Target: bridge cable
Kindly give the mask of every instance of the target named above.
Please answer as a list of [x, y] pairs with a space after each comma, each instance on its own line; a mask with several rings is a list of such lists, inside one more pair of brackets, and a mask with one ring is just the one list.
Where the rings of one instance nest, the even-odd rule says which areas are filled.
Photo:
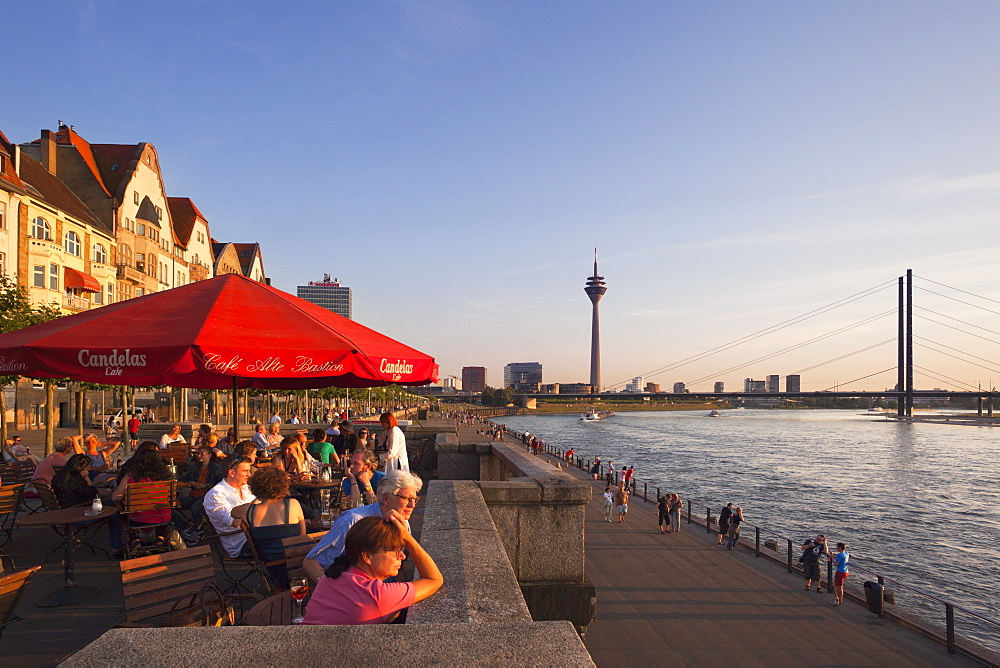
[[886, 344], [896, 342], [899, 337], [893, 337], [881, 342], [823, 362], [792, 372], [792, 374], [800, 374], [820, 367], [830, 363], [842, 360], [860, 353], [868, 351]]
[[837, 329], [824, 334], [779, 350], [757, 358], [702, 377], [689, 382], [693, 385], [710, 378], [719, 376], [783, 354], [864, 325], [891, 314], [897, 314], [896, 308]]
[[950, 381], [959, 385], [964, 385], [974, 391], [980, 391], [982, 388], [975, 387], [963, 381], [958, 380], [937, 372], [915, 364], [913, 368], [921, 370], [925, 374], [935, 380], [941, 381], [943, 380]]
[[1000, 304], [1000, 301], [996, 300], [948, 285], [932, 280], [922, 276], [914, 276], [917, 278], [938, 285], [981, 299], [995, 303]]
[[[745, 343], [835, 309], [862, 299], [897, 284], [896, 279], [875, 286], [774, 325], [682, 359], [641, 374], [645, 377], [653, 376], [708, 357], [740, 344]], [[631, 379], [605, 386], [611, 388], [624, 385], [632, 380]]]
[[[983, 327], [943, 314], [915, 305], [916, 309], [924, 310], [941, 317], [959, 322], [963, 324], [995, 334], [1000, 335], [999, 332]], [[1000, 342], [974, 333], [963, 330], [958, 328], [932, 319], [918, 313], [917, 316], [929, 321], [955, 330], [993, 343], [1000, 343]]]
[[981, 306], [937, 292], [918, 286], [914, 286], [916, 289], [948, 299], [955, 301], [962, 304], [986, 311], [1000, 316], [1000, 311], [998, 311]]
[[[893, 366], [886, 369], [854, 379], [853, 379], [842, 384], [847, 384], [852, 383], [885, 373], [889, 371], [894, 371], [899, 367]], [[837, 385], [829, 387], [820, 392], [834, 391], [835, 387], [836, 388], [843, 383], [838, 383]]]
[[[990, 371], [1000, 373], [1000, 369], [996, 369], [982, 365], [960, 357], [936, 349], [931, 347], [926, 344], [917, 344], [922, 347], [937, 353], [943, 355], [953, 358], [979, 368]], [[987, 363], [993, 363], [993, 360], [989, 360], [984, 358], [979, 357], [926, 338], [914, 335], [914, 338], [929, 342], [937, 345]]]

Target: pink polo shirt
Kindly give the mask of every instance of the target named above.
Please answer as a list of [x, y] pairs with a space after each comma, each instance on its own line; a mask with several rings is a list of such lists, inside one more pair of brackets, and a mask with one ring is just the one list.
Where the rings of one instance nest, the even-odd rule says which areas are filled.
[[33, 473], [33, 479], [41, 479], [50, 484], [55, 473], [55, 467], [61, 467], [65, 465], [67, 457], [62, 454], [57, 452], [53, 452], [40, 462]]
[[387, 623], [394, 613], [412, 605], [415, 597], [415, 588], [412, 582], [395, 582], [387, 583], [371, 577], [351, 566], [339, 578], [322, 577], [307, 605], [304, 624], [323, 625], [349, 625]]

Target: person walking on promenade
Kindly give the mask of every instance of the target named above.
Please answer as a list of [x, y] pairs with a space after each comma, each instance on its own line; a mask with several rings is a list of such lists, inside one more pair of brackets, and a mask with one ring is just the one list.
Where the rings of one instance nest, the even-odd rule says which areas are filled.
[[805, 588], [808, 592], [810, 588], [812, 580], [816, 580], [816, 592], [821, 594], [821, 580], [819, 564], [820, 557], [825, 555], [829, 558], [830, 556], [825, 536], [819, 533], [815, 538], [807, 540], [802, 544], [801, 548], [803, 552], [801, 560], [803, 565], [803, 570], [805, 582]]
[[615, 485], [615, 481], [616, 471], [613, 460], [609, 459], [607, 465], [606, 481], [609, 486]]
[[618, 510], [619, 523], [625, 523], [625, 517], [628, 511], [628, 506], [629, 492], [622, 486], [617, 488], [615, 495], [615, 500]]
[[615, 496], [611, 489], [610, 485], [605, 488], [603, 496], [604, 500], [604, 507], [605, 519], [609, 522], [613, 522], [612, 518]]
[[736, 507], [729, 518], [728, 535], [727, 549], [734, 550], [739, 541], [739, 535], [742, 522], [745, 520], [742, 507]]
[[627, 489], [634, 493], [635, 491], [633, 484], [634, 466], [629, 466], [629, 468], [624, 471], [623, 478], [623, 483], [626, 489]]
[[658, 523], [661, 534], [666, 533], [666, 529], [669, 525], [669, 517], [668, 496], [664, 496], [659, 498], [657, 502], [658, 519]]
[[728, 531], [730, 523], [730, 519], [733, 513], [733, 505], [730, 501], [720, 512], [718, 523], [719, 527], [718, 540], [718, 545], [722, 545], [723, 541], [723, 537], [728, 535]]
[[680, 511], [682, 503], [679, 497], [676, 493], [672, 493], [668, 502], [669, 518], [670, 528], [671, 532], [680, 532]]
[[833, 586], [836, 598], [833, 604], [837, 606], [842, 605], [844, 594], [844, 582], [849, 575], [849, 554], [847, 550], [847, 546], [843, 541], [836, 544], [837, 553], [834, 557], [836, 567], [836, 571]]
[[592, 475], [593, 480], [598, 480], [599, 478], [601, 464], [600, 457], [596, 456], [591, 467], [590, 472]]

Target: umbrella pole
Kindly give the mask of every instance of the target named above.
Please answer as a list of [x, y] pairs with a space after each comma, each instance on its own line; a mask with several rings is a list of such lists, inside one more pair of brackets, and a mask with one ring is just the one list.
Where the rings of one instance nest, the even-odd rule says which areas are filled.
[[238, 377], [233, 376], [233, 384], [230, 409], [231, 409], [234, 433], [234, 440], [238, 443], [240, 439], [239, 434], [238, 403], [238, 398], [239, 388]]

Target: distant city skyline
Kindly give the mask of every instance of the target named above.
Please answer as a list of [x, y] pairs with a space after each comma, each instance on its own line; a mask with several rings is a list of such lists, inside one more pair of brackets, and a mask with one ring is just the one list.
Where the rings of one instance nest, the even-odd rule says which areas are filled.
[[[1000, 5], [993, 3], [657, 3], [552, 2], [548, 3], [320, 3], [307, 6], [179, 1], [171, 3], [12, 3], [3, 14], [11, 26], [42, 26], [51, 39], [9, 71], [0, 128], [13, 143], [30, 141], [62, 119], [93, 143], [154, 144], [171, 191], [191, 198], [211, 224], [233, 238], [259, 240], [272, 285], [290, 293], [325, 272], [351, 278], [354, 320], [436, 357], [443, 377], [483, 365], [496, 386], [510, 360], [538, 360], [549, 383], [588, 382], [591, 308], [580, 282], [590, 273], [594, 245], [614, 289], [601, 304], [601, 383], [618, 388], [638, 375], [667, 389], [680, 381], [693, 392], [742, 387], [744, 378], [801, 375], [803, 389], [881, 390], [895, 385], [896, 278], [911, 267], [915, 273], [916, 386], [958, 388], [1000, 385], [1000, 365], [995, 365], [1000, 287], [994, 279], [1000, 242], [994, 241], [1000, 201], [1000, 88], [987, 83], [1000, 79]], [[105, 46], [139, 34], [156, 48], [131, 49], [127, 57]], [[786, 326], [777, 325], [873, 288], [871, 293]]]

